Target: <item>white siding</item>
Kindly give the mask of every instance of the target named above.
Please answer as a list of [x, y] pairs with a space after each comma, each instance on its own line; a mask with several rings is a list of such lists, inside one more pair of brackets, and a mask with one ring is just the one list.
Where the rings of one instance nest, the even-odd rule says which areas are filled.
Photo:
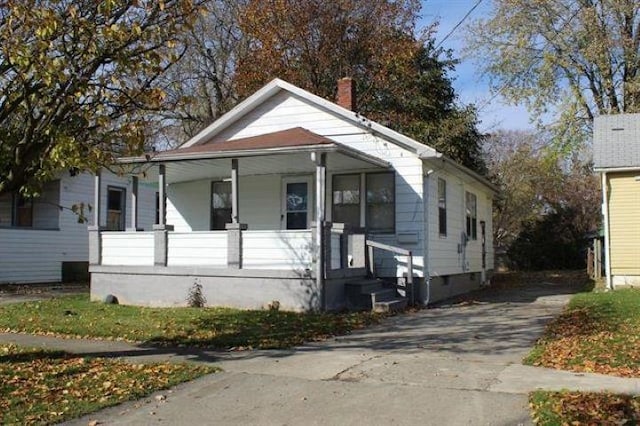
[[[64, 208], [49, 209], [53, 217], [57, 217], [59, 231], [46, 231], [30, 229], [0, 229], [0, 283], [55, 282], [61, 280], [61, 263], [71, 261], [88, 262], [88, 240], [87, 225], [92, 224], [93, 214], [88, 207], [94, 205], [94, 177], [89, 174], [80, 174], [72, 177], [65, 173], [59, 179], [59, 199], [55, 202]], [[150, 231], [155, 218], [155, 187], [141, 184], [139, 190], [139, 225]], [[127, 197], [130, 198], [131, 188], [130, 178], [123, 178], [103, 171], [102, 182], [102, 206], [106, 207], [106, 189], [109, 184], [127, 188]], [[71, 211], [71, 206], [84, 204], [84, 213], [90, 223], [79, 223], [77, 214]], [[0, 220], [4, 221], [2, 214], [7, 196], [0, 200]], [[130, 218], [131, 206], [130, 199], [127, 199], [127, 222]], [[106, 223], [106, 209], [102, 208], [101, 224]], [[38, 219], [40, 224], [48, 223], [52, 224], [55, 219], [46, 219]], [[46, 203], [52, 203], [54, 199], [48, 199]]]
[[[492, 216], [492, 205], [491, 194], [483, 186], [468, 179], [463, 180], [458, 174], [443, 169], [435, 171], [428, 179], [429, 227], [429, 241], [427, 250], [429, 255], [430, 271], [432, 276], [439, 276], [482, 271], [481, 221], [486, 222], [486, 233], [487, 269], [493, 269]], [[469, 239], [466, 246], [462, 245], [461, 253], [458, 249], [462, 241], [462, 236], [466, 232], [465, 194], [466, 190], [477, 196], [477, 240]], [[438, 217], [438, 178], [442, 178], [446, 181], [447, 217], [447, 236], [439, 236]]]
[[122, 232], [114, 231], [112, 232], [103, 232], [101, 236], [102, 240], [102, 257], [101, 262], [105, 265], [154, 265], [154, 232]]
[[61, 265], [62, 253], [58, 249], [59, 231], [34, 230], [30, 229], [0, 229], [0, 282], [7, 283], [26, 283], [59, 281], [61, 277]]
[[311, 269], [312, 265], [311, 248], [311, 231], [243, 231], [243, 268], [250, 269], [275, 269], [300, 270]]
[[[402, 246], [412, 250], [416, 257], [416, 264], [422, 264], [424, 229], [424, 220], [422, 192], [423, 173], [422, 162], [415, 154], [388, 141], [381, 137], [372, 134], [368, 131], [296, 96], [283, 91], [275, 96], [217, 135], [215, 139], [234, 139], [252, 136], [298, 127], [303, 127], [313, 132], [330, 138], [338, 142], [387, 161], [391, 163], [396, 172], [396, 235], [383, 235], [376, 238], [385, 243]], [[408, 244], [400, 244], [395, 236], [399, 233], [414, 233], [416, 243]], [[395, 276], [396, 270], [391, 258], [388, 271]], [[330, 194], [331, 175], [328, 175], [327, 188]]]
[[[282, 175], [275, 174], [262, 176], [241, 176], [239, 180], [240, 194], [240, 203], [239, 207], [241, 222], [247, 224], [250, 230], [278, 230], [281, 226], [280, 216], [281, 212]], [[211, 183], [214, 179], [169, 184], [167, 200], [167, 223], [174, 226], [175, 231], [179, 232], [198, 231], [206, 231], [210, 229], [211, 199]]]
[[176, 266], [195, 265], [227, 268], [227, 231], [213, 231], [211, 232], [168, 232], [168, 258], [167, 262], [168, 266]]

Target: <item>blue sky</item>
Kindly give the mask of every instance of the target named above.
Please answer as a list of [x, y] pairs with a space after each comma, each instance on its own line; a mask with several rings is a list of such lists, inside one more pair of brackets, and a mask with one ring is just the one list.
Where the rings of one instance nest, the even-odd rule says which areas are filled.
[[[475, 64], [476, 58], [466, 58], [462, 56], [462, 49], [464, 45], [464, 25], [488, 14], [492, 7], [491, 0], [483, 0], [480, 4], [461, 26], [444, 42], [443, 47], [454, 49], [454, 55], [463, 61], [456, 67], [454, 86], [460, 98], [463, 103], [473, 103], [479, 107], [479, 116], [481, 120], [480, 129], [489, 132], [499, 129], [531, 129], [535, 126], [530, 123], [530, 116], [524, 107], [509, 105], [499, 96], [488, 102], [492, 97], [487, 79], [483, 78]], [[419, 28], [424, 27], [435, 21], [439, 21], [440, 25], [436, 37], [437, 42], [442, 40], [475, 4], [478, 0], [422, 0], [422, 18], [419, 24]]]

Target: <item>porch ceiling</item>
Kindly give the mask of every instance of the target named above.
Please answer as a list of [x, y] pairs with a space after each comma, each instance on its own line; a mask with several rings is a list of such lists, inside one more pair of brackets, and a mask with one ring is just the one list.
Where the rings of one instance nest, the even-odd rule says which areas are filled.
[[[310, 152], [305, 150], [301, 152], [264, 155], [238, 158], [240, 176], [253, 176], [258, 175], [315, 173], [315, 163], [311, 160]], [[231, 157], [227, 158], [220, 158], [200, 159], [165, 162], [167, 183], [175, 183], [206, 179], [225, 179], [231, 176]], [[371, 162], [364, 158], [356, 158], [348, 153], [334, 151], [327, 153], [327, 171], [332, 172], [346, 172], [354, 170], [365, 170], [375, 168], [388, 168], [384, 161]], [[144, 172], [146, 181], [157, 181], [158, 171], [157, 164], [147, 163], [143, 165], [138, 164], [133, 174]]]

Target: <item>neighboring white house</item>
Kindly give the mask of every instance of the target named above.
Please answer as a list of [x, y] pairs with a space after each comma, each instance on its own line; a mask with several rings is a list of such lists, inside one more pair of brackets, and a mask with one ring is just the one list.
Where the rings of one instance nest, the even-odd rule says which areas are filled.
[[[87, 224], [79, 222], [79, 215], [71, 210], [72, 206], [84, 204], [84, 213], [89, 218], [93, 217], [90, 210], [94, 202], [94, 180], [92, 175], [84, 173], [72, 176], [68, 173], [62, 173], [59, 178], [46, 184], [40, 196], [35, 198], [26, 198], [13, 194], [0, 195], [0, 285], [8, 283], [34, 283], [88, 280], [88, 258], [89, 254]], [[108, 207], [101, 212], [103, 223], [108, 224], [110, 229], [125, 229], [132, 209], [127, 204], [127, 196], [131, 191], [131, 177], [122, 178], [106, 172], [102, 183], [103, 204]], [[157, 185], [140, 190], [140, 223], [150, 229], [155, 220]]]
[[340, 80], [338, 104], [332, 103], [277, 78], [177, 149], [148, 156], [122, 159], [140, 180], [157, 184], [160, 197], [160, 221], [153, 232], [103, 232], [93, 227], [91, 247], [92, 299], [115, 295], [121, 303], [167, 306], [184, 304], [191, 287], [199, 282], [209, 304], [260, 308], [277, 299], [284, 309], [338, 309], [353, 304], [353, 292], [365, 295], [373, 303], [387, 291], [367, 290], [367, 283], [354, 287], [366, 275], [364, 255], [373, 253], [374, 276], [415, 284], [414, 300], [424, 304], [477, 288], [488, 281], [493, 270], [492, 201], [496, 189], [485, 179], [433, 149], [351, 111], [354, 90], [350, 79]]

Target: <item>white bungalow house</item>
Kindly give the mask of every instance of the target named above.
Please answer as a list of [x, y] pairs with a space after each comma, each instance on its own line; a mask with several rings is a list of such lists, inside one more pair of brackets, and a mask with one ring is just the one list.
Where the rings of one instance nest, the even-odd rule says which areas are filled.
[[[16, 194], [3, 194], [0, 198], [0, 286], [8, 284], [50, 283], [87, 281], [89, 252], [86, 222], [79, 221], [79, 212], [72, 211], [72, 206], [84, 205], [84, 214], [89, 215], [94, 201], [94, 179], [90, 173], [73, 174], [66, 172], [60, 174], [58, 179], [48, 182], [43, 188], [39, 197], [26, 198]], [[102, 204], [108, 207], [101, 211], [101, 221], [108, 230], [124, 230], [130, 218], [131, 210], [127, 203], [127, 199], [132, 189], [132, 179], [105, 172], [101, 184]], [[155, 222], [157, 185], [149, 185], [140, 188], [140, 225], [150, 230]]]
[[[405, 296], [417, 303], [427, 303], [472, 290], [489, 281], [493, 269], [492, 198], [496, 189], [484, 178], [421, 143], [352, 112], [353, 84], [349, 78], [339, 81], [338, 104], [332, 103], [277, 78], [178, 148], [148, 156], [122, 159], [122, 164], [130, 164], [133, 182], [152, 182], [159, 187], [159, 222], [152, 231], [112, 232], [96, 226], [90, 228], [91, 295], [96, 301], [114, 295], [120, 303], [162, 306], [184, 305], [195, 283], [200, 285], [208, 304], [258, 308], [276, 301], [285, 309], [339, 309], [347, 307], [393, 307]], [[366, 275], [392, 280], [401, 290], [384, 288]], [[135, 190], [130, 204], [136, 210]], [[101, 218], [100, 202], [94, 214]], [[100, 176], [96, 176], [96, 187], [101, 187]]]

